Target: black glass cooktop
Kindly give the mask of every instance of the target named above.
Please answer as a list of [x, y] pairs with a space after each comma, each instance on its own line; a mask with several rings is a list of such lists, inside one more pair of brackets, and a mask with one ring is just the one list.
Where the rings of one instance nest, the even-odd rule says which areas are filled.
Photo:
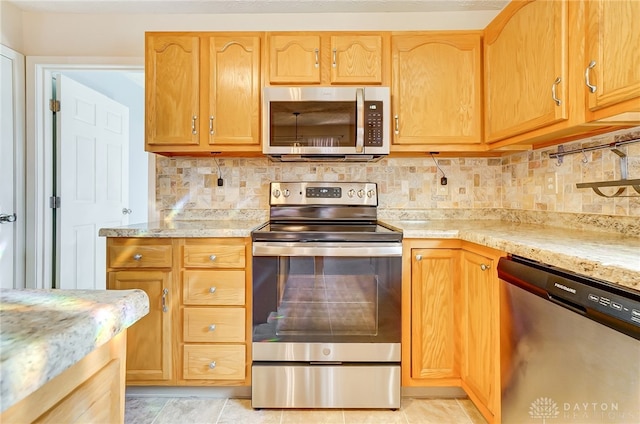
[[276, 223], [270, 222], [257, 229], [252, 232], [252, 237], [253, 241], [290, 241], [311, 242], [315, 241], [330, 242], [350, 242], [360, 241], [365, 242], [398, 241], [402, 241], [402, 232], [378, 223], [308, 223], [304, 222], [296, 223]]

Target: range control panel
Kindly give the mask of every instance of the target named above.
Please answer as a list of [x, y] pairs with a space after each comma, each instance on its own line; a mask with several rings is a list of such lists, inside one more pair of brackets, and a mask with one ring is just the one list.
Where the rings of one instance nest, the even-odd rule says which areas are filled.
[[373, 183], [363, 182], [272, 182], [270, 186], [270, 205], [331, 205], [348, 206], [352, 205], [367, 206], [378, 206], [377, 184]]

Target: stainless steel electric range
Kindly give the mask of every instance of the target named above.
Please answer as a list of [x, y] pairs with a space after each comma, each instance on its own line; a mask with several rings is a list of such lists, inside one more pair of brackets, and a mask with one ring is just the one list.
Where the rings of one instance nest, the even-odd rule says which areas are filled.
[[313, 182], [277, 182], [270, 186], [270, 221], [252, 232], [253, 246], [253, 294], [252, 407], [260, 408], [400, 408], [401, 282], [402, 232], [377, 221], [378, 192], [375, 183]]

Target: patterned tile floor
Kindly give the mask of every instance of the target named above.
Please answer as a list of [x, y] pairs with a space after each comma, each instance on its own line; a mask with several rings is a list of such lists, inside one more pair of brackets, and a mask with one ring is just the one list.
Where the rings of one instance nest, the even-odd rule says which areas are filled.
[[403, 398], [400, 410], [351, 410], [347, 409], [307, 410], [294, 409], [276, 410], [267, 409], [261, 410], [253, 410], [249, 399], [228, 398], [180, 397], [126, 397], [125, 424], [171, 424], [176, 423], [201, 424], [258, 424], [262, 423], [285, 424], [295, 423], [306, 424], [332, 423], [345, 424], [367, 423], [374, 424], [447, 424], [487, 424], [469, 399], [435, 399]]

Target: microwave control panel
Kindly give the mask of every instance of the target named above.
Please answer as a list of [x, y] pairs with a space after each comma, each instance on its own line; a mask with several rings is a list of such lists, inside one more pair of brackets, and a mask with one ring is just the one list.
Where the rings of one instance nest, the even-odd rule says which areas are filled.
[[383, 145], [383, 101], [364, 101], [365, 129], [365, 133], [364, 146], [374, 146], [378, 147]]

